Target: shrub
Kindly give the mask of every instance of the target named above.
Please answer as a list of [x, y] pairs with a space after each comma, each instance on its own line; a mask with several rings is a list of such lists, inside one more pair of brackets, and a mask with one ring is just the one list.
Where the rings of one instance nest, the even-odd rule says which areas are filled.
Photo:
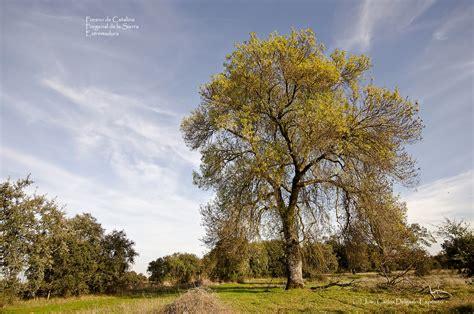
[[167, 280], [177, 283], [190, 283], [199, 279], [201, 274], [201, 261], [196, 255], [187, 253], [174, 253], [174, 254], [163, 257], [149, 263], [148, 271], [151, 275], [149, 280], [161, 283]]

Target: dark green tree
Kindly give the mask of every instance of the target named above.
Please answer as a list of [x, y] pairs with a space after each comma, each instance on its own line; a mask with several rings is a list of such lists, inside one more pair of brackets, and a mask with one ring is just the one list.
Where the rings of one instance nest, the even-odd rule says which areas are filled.
[[283, 241], [274, 239], [272, 240], [264, 241], [264, 246], [266, 250], [268, 258], [268, 275], [275, 278], [282, 277], [286, 277], [286, 265], [285, 246]]
[[147, 271], [150, 275], [150, 281], [162, 283], [165, 281], [170, 281], [174, 283], [182, 283], [180, 284], [189, 283], [199, 280], [202, 271], [201, 260], [196, 255], [187, 253], [174, 253], [174, 254], [163, 257], [149, 263]]
[[28, 254], [29, 256], [28, 266], [25, 272], [27, 279], [26, 291], [27, 297], [34, 297], [38, 295], [45, 295], [49, 296], [53, 288], [51, 282], [48, 282], [45, 277], [48, 272], [52, 271], [55, 266], [54, 261], [54, 257], [59, 254], [68, 250], [67, 244], [64, 240], [68, 235], [68, 221], [63, 211], [59, 210], [55, 202], [51, 201], [47, 201], [44, 206], [38, 207], [34, 229], [34, 234], [32, 238], [32, 245]]
[[127, 271], [129, 270], [130, 265], [134, 263], [135, 257], [139, 255], [134, 248], [135, 243], [127, 238], [124, 231], [113, 230], [110, 234], [106, 234], [102, 242], [102, 264], [100, 265], [103, 275], [103, 280], [105, 283], [105, 290], [108, 292], [117, 292], [118, 290], [122, 290], [127, 287], [128, 283]]
[[67, 223], [67, 232], [63, 240], [67, 249], [58, 251], [54, 256], [54, 267], [46, 273], [46, 281], [50, 283], [53, 287], [53, 294], [61, 296], [79, 295], [91, 293], [97, 293], [104, 292], [104, 281], [100, 266], [102, 259], [102, 243], [104, 235], [104, 230], [101, 225], [91, 214], [81, 214], [69, 219]]
[[469, 224], [462, 220], [460, 221], [446, 219], [444, 223], [439, 227], [438, 234], [444, 238], [444, 242], [441, 244], [443, 257], [442, 257], [449, 268], [457, 269], [460, 272], [468, 276], [474, 276], [474, 233]]
[[[52, 251], [59, 249], [60, 244], [56, 241], [61, 233], [60, 229], [64, 222], [64, 214], [55, 201], [48, 200], [44, 195], [28, 194], [26, 190], [33, 184], [32, 180], [28, 177], [14, 182], [8, 180], [0, 184], [0, 200], [1, 204], [0, 215], [0, 263], [2, 280], [5, 287], [2, 294], [14, 297], [21, 293], [33, 297], [41, 287], [44, 277], [45, 270], [52, 268]], [[28, 282], [22, 285], [19, 279], [21, 275], [26, 275]]]
[[322, 274], [335, 272], [337, 270], [338, 266], [337, 258], [335, 254], [331, 245], [327, 244], [317, 241], [305, 241], [302, 247], [303, 263], [303, 273], [306, 278], [317, 278], [317, 276]]
[[141, 273], [137, 273], [134, 271], [129, 271], [125, 273], [127, 288], [137, 288], [141, 287], [148, 282], [148, 278], [143, 274]]
[[126, 286], [127, 271], [136, 254], [133, 241], [127, 239], [124, 231], [115, 231], [105, 235], [104, 230], [94, 217], [89, 214], [81, 214], [69, 219], [65, 217], [65, 213], [54, 200], [48, 200], [45, 196], [28, 193], [27, 188], [33, 183], [29, 178], [11, 183], [10, 179], [0, 185], [1, 201], [2, 206], [0, 214], [0, 256], [2, 296], [8, 299], [19, 296], [27, 297], [48, 296], [64, 296], [94, 293], [112, 292], [118, 288]]
[[249, 243], [248, 257], [249, 255], [248, 262], [248, 271], [247, 276], [253, 278], [265, 277], [269, 276], [269, 258], [268, 253], [266, 249], [265, 244], [262, 240], [257, 242]]
[[161, 257], [154, 260], [156, 261], [151, 261], [148, 266], [147, 271], [150, 275], [149, 280], [153, 282], [162, 283], [166, 280], [169, 275], [170, 271], [168, 261], [167, 263], [166, 257]]
[[175, 253], [169, 257], [168, 262], [170, 266], [170, 277], [174, 279], [177, 283], [190, 283], [199, 279], [201, 274], [201, 266], [200, 259], [196, 255], [187, 253]]

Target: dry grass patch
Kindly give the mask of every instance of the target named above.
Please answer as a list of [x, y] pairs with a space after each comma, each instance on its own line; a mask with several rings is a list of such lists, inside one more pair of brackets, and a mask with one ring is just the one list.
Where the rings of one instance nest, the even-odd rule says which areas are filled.
[[177, 314], [186, 313], [190, 314], [207, 313], [232, 313], [232, 311], [225, 306], [213, 293], [205, 289], [201, 288], [196, 288], [190, 290], [181, 296], [172, 303], [165, 307], [162, 313], [167, 314]]

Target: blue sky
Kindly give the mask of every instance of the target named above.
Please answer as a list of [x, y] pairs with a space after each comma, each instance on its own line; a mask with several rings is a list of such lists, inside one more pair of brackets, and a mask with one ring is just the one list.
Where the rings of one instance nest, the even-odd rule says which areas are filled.
[[[22, 178], [31, 173], [40, 193], [46, 193], [66, 205], [68, 215], [84, 212], [91, 212], [107, 230], [125, 229], [140, 254], [134, 269], [145, 273], [148, 262], [158, 257], [178, 251], [201, 254], [206, 250], [199, 240], [203, 235], [198, 208], [213, 196], [192, 185], [191, 172], [199, 166], [199, 154], [185, 148], [179, 129], [181, 119], [199, 104], [198, 88], [222, 68], [225, 56], [233, 50], [234, 44], [247, 40], [251, 31], [264, 38], [272, 31], [287, 35], [291, 28], [312, 28], [330, 52], [337, 47], [356, 53], [364, 53], [372, 58], [373, 68], [370, 73], [377, 85], [393, 88], [398, 86], [403, 94], [419, 101], [425, 126], [423, 140], [409, 148], [421, 166], [421, 182], [416, 191], [397, 188], [408, 205], [409, 220], [429, 227], [442, 221], [443, 217], [474, 219], [473, 201], [474, 9], [473, 1], [187, 1], [22, 1], [4, 0], [0, 2], [1, 34], [0, 173], [2, 180]], [[121, 31], [119, 36], [85, 36], [86, 16], [101, 18], [119, 16], [133, 18], [140, 28]]]

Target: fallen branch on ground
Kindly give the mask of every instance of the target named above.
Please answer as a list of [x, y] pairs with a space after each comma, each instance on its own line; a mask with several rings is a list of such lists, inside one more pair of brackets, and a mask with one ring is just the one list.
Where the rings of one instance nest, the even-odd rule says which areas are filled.
[[[430, 285], [429, 287], [428, 285], [430, 295], [434, 299], [432, 300], [437, 300], [448, 299], [453, 296], [449, 292], [437, 289], [438, 290], [432, 290]], [[424, 287], [423, 291], [425, 289]]]
[[350, 281], [352, 282], [346, 283], [340, 283], [340, 281], [332, 282], [323, 286], [312, 287], [309, 289], [313, 290], [324, 289], [334, 286], [345, 287], [352, 286], [355, 280]]

